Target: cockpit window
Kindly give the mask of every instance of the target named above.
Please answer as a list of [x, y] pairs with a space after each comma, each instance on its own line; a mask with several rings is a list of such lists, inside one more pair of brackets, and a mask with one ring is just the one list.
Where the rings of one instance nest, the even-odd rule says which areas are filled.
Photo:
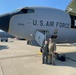
[[34, 10], [32, 9], [21, 9], [21, 12], [26, 13], [34, 13]]

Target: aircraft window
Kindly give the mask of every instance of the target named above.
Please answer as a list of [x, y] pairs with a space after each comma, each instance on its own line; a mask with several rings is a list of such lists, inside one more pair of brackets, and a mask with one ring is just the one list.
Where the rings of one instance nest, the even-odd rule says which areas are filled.
[[32, 9], [22, 9], [21, 12], [26, 13], [34, 13], [34, 10]]
[[29, 9], [28, 12], [29, 13], [33, 13], [35, 11], [33, 9]]

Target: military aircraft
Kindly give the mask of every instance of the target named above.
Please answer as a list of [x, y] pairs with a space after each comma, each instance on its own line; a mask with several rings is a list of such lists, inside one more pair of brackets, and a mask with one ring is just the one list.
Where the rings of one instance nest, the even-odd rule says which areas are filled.
[[1, 30], [0, 31], [0, 41], [3, 42], [3, 41], [8, 42], [8, 38], [14, 38], [16, 37], [8, 33]]
[[28, 40], [36, 40], [39, 45], [41, 46], [43, 42], [44, 39], [48, 39], [47, 38], [46, 36], [48, 35], [54, 38], [56, 38], [56, 42], [66, 42], [64, 43], [76, 42], [76, 0], [72, 0], [71, 2], [66, 9], [66, 11], [65, 11], [58, 9], [46, 7], [27, 7], [19, 9], [14, 12], [6, 14], [0, 16], [0, 29], [1, 29], [16, 36], [27, 39]]

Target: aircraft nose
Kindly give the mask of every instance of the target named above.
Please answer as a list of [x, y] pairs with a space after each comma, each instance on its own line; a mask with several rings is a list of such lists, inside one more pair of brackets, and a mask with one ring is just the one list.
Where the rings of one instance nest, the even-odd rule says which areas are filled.
[[4, 14], [6, 15], [1, 15], [0, 18], [0, 29], [5, 31], [8, 32], [9, 26], [10, 17], [9, 14]]

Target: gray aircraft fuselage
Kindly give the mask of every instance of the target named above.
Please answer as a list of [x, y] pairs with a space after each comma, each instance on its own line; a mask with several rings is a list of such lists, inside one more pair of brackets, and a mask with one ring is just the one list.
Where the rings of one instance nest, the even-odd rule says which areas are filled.
[[[76, 31], [75, 27], [76, 25], [75, 23], [76, 23], [75, 21], [73, 27], [72, 28], [72, 24], [71, 20], [72, 22], [70, 15], [64, 11], [58, 9], [42, 7], [29, 7], [27, 8], [23, 8], [15, 12], [14, 12], [0, 16], [0, 29], [4, 30], [5, 31], [15, 35], [16, 36], [30, 40], [33, 40], [35, 36], [35, 32], [38, 31], [47, 31], [49, 35], [53, 35], [56, 30], [57, 32], [57, 40], [55, 41], [60, 42], [76, 42]], [[75, 15], [74, 17], [76, 18]]]

